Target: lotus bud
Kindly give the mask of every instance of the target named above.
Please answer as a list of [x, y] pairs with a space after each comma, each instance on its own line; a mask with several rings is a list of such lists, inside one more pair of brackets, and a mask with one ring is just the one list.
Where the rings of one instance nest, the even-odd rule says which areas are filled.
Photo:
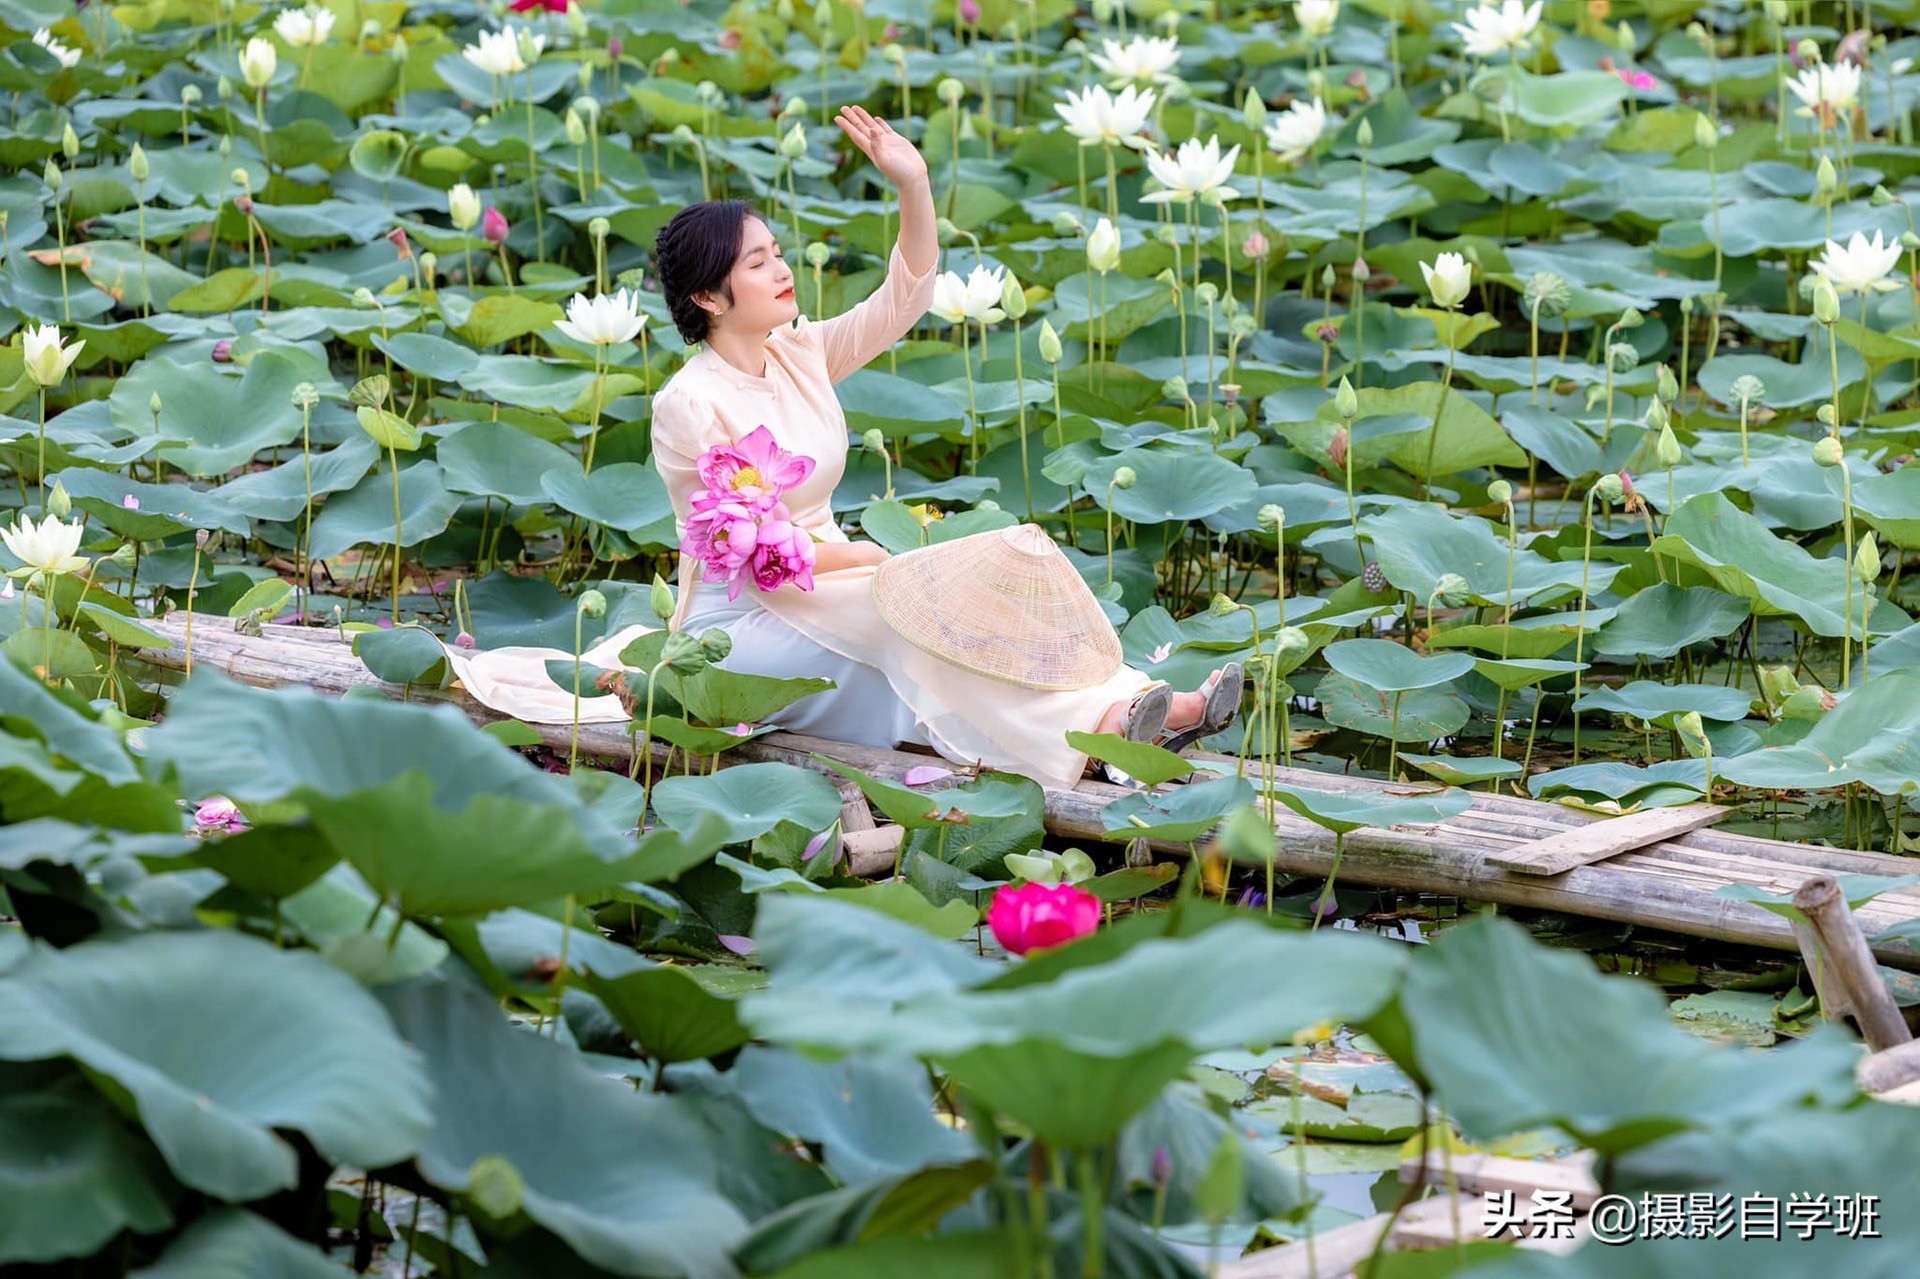
[[1604, 503], [1613, 504], [1621, 501], [1625, 494], [1624, 482], [1617, 473], [1608, 473], [1600, 477], [1593, 486], [1593, 490]]
[[1698, 711], [1689, 710], [1676, 717], [1674, 722], [1676, 730], [1691, 753], [1697, 756], [1705, 755], [1710, 749], [1710, 742], [1706, 735], [1702, 718]]
[[1871, 207], [1886, 207], [1896, 202], [1896, 198], [1882, 185], [1876, 184], [1870, 193], [1869, 202]]
[[1362, 119], [1355, 133], [1356, 142], [1364, 150], [1371, 146], [1373, 139], [1373, 132], [1370, 119]]
[[195, 531], [194, 538], [196, 550], [204, 550], [212, 538], [212, 529], [201, 528]]
[[404, 34], [396, 32], [391, 45], [388, 50], [388, 56], [393, 62], [404, 65], [410, 59], [410, 46]]
[[1624, 20], [1616, 27], [1615, 40], [1616, 48], [1623, 53], [1631, 53], [1637, 48], [1638, 42], [1630, 24]]
[[1216, 593], [1210, 598], [1209, 613], [1214, 616], [1226, 616], [1238, 610], [1241, 606], [1229, 596], [1223, 593]]
[[1264, 532], [1273, 533], [1283, 528], [1285, 520], [1284, 508], [1279, 503], [1266, 503], [1259, 508], [1256, 518], [1259, 529]]
[[377, 298], [369, 288], [362, 286], [355, 289], [352, 295], [352, 300], [355, 305], [363, 307], [377, 307], [381, 305]]
[[1162, 1188], [1166, 1187], [1171, 1181], [1173, 1169], [1170, 1153], [1166, 1145], [1155, 1146], [1150, 1163], [1150, 1173], [1154, 1186]]
[[1656, 374], [1657, 382], [1657, 394], [1662, 401], [1672, 403], [1678, 398], [1679, 390], [1677, 379], [1669, 365], [1663, 362], [1657, 366]]
[[1830, 428], [1835, 428], [1837, 419], [1834, 407], [1831, 403], [1826, 403], [1819, 406], [1816, 411], [1816, 418], [1822, 424]]
[[949, 76], [941, 79], [936, 86], [936, 96], [944, 104], [951, 108], [958, 103], [965, 93], [965, 87], [961, 81], [953, 77]]
[[232, 362], [232, 340], [223, 338], [215, 342], [211, 350], [210, 357], [213, 362], [225, 364]]
[[63, 179], [61, 170], [57, 162], [50, 156], [45, 163], [43, 171], [43, 182], [52, 192], [58, 192], [61, 188]]
[[702, 633], [699, 639], [700, 651], [709, 663], [716, 663], [725, 659], [731, 651], [731, 637], [729, 633], [719, 628], [712, 628]]
[[216, 97], [222, 102], [227, 102], [233, 97], [236, 91], [234, 84], [227, 76], [221, 75], [216, 82]]
[[576, 40], [584, 39], [590, 30], [588, 20], [580, 5], [569, 0], [565, 12], [565, 24]]
[[671, 133], [673, 140], [684, 145], [697, 145], [698, 139], [691, 127], [685, 124], [675, 125]]
[[817, 27], [826, 28], [832, 24], [832, 10], [829, 0], [820, 0], [813, 10], [813, 20]]
[[1004, 278], [1001, 297], [1001, 308], [1008, 318], [1015, 320], [1023, 319], [1028, 312], [1029, 305], [1026, 293], [1010, 271]]
[[1050, 320], [1043, 318], [1042, 324], [1038, 340], [1038, 350], [1043, 360], [1050, 365], [1057, 365], [1063, 354], [1062, 341], [1051, 325]]
[[202, 100], [202, 92], [198, 86], [190, 84], [183, 87], [180, 92], [180, 100], [183, 106], [193, 106], [199, 104]]
[[46, 508], [48, 513], [57, 518], [64, 520], [71, 510], [71, 499], [60, 480], [56, 479], [53, 489], [47, 496]]
[[703, 644], [703, 639], [683, 630], [669, 632], [663, 646], [661, 658], [666, 668], [680, 675], [696, 675], [711, 663]]
[[1489, 500], [1504, 507], [1511, 504], [1513, 493], [1513, 488], [1510, 482], [1502, 478], [1493, 480], [1488, 486], [1487, 493]]
[[81, 149], [80, 140], [71, 123], [69, 122], [64, 125], [61, 142], [61, 147], [64, 154], [70, 162], [77, 159]]
[[1824, 436], [1815, 443], [1812, 450], [1812, 458], [1818, 465], [1829, 468], [1839, 465], [1843, 459], [1843, 447], [1835, 436]]
[[1470, 594], [1470, 584], [1459, 574], [1452, 572], [1444, 572], [1437, 578], [1431, 598], [1445, 606], [1455, 607], [1467, 600]]
[[1096, 223], [1086, 242], [1086, 253], [1089, 266], [1104, 275], [1117, 268], [1120, 263], [1120, 238], [1114, 223], [1103, 215]]
[[1320, 278], [1323, 293], [1330, 292], [1337, 280], [1337, 274], [1332, 264], [1328, 263], [1323, 268]]
[[603, 593], [596, 589], [587, 589], [578, 598], [576, 611], [588, 618], [599, 618], [605, 615], [607, 608], [607, 600]]
[[961, 233], [958, 228], [951, 220], [942, 216], [936, 218], [936, 233], [939, 243], [944, 246], [952, 243], [961, 237]]
[[1244, 340], [1259, 332], [1259, 322], [1250, 314], [1242, 312], [1234, 315], [1228, 326], [1229, 336]]
[[1055, 235], [1064, 237], [1078, 235], [1085, 231], [1083, 224], [1070, 212], [1063, 210], [1055, 214], [1050, 225]]
[[1691, 316], [1694, 310], [1694, 300], [1691, 294], [1684, 295], [1679, 299], [1678, 306], [1683, 316]]
[[1117, 490], [1124, 490], [1133, 487], [1137, 482], [1137, 473], [1132, 467], [1123, 465], [1116, 469], [1111, 479], [1111, 487]]
[[1643, 425], [1649, 430], [1657, 432], [1667, 427], [1670, 420], [1665, 404], [1656, 397], [1650, 400], [1641, 420]]
[[816, 268], [823, 267], [831, 255], [831, 250], [826, 243], [818, 241], [814, 241], [807, 244], [803, 251], [803, 257], [809, 265]]
[[879, 428], [868, 428], [862, 435], [862, 443], [864, 448], [870, 452], [883, 455], [887, 452], [884, 434]]
[[1351, 277], [1356, 283], [1365, 284], [1371, 279], [1371, 270], [1369, 265], [1363, 257], [1356, 257], [1350, 272]]
[[906, 52], [903, 46], [896, 41], [890, 41], [883, 47], [882, 52], [886, 59], [900, 69], [904, 70], [906, 59]]
[[1876, 580], [1881, 571], [1881, 558], [1874, 532], [1870, 530], [1864, 535], [1857, 548], [1853, 563], [1854, 574], [1863, 582], [1870, 584]]
[[1832, 201], [1838, 189], [1838, 175], [1830, 157], [1823, 154], [1816, 169], [1816, 194], [1822, 204]]
[[1639, 351], [1630, 343], [1611, 343], [1607, 348], [1608, 363], [1616, 374], [1630, 372], [1639, 365]]
[[493, 206], [488, 206], [485, 210], [481, 222], [483, 238], [491, 245], [500, 246], [506, 242], [510, 234], [510, 226], [506, 218]]
[[1257, 229], [1248, 234], [1242, 245], [1243, 254], [1249, 261], [1262, 262], [1268, 255], [1272, 247], [1266, 237]]
[[136, 184], [143, 184], [150, 175], [150, 164], [146, 153], [140, 143], [136, 141], [131, 148], [128, 160], [128, 171]]
[[1186, 380], [1182, 377], [1176, 375], [1163, 380], [1161, 391], [1163, 397], [1185, 403], [1188, 398], [1189, 389]]
[[778, 145], [778, 151], [781, 156], [792, 159], [805, 155], [807, 148], [807, 142], [803, 124], [795, 123], [781, 139]]
[[124, 571], [132, 571], [138, 559], [138, 544], [132, 541], [122, 542], [108, 558], [111, 562]]
[[157, 419], [163, 408], [163, 403], [158, 391], [150, 395], [149, 406], [151, 415]]
[[[539, 60], [540, 48], [535, 42], [533, 33], [526, 29], [519, 29], [516, 33], [519, 54], [522, 60], [530, 66]], [[671, 48], [668, 52], [674, 52]]]
[[1803, 66], [1812, 66], [1821, 62], [1819, 46], [1815, 40], [1803, 37], [1795, 46], [1795, 52]]
[[1830, 279], [1825, 274], [1817, 274], [1813, 288], [1813, 314], [1820, 323], [1830, 325], [1838, 320], [1840, 313], [1840, 305], [1836, 291]]
[[1656, 456], [1663, 468], [1671, 469], [1680, 463], [1684, 455], [1680, 444], [1672, 429], [1670, 424], [1662, 424], [1656, 443]]
[[1783, 26], [1789, 19], [1789, 11], [1787, 0], [1765, 0], [1764, 10], [1769, 20], [1775, 24]]
[[1337, 415], [1348, 422], [1357, 415], [1358, 409], [1357, 394], [1348, 378], [1343, 376], [1335, 392], [1334, 404]]
[[1711, 119], [1705, 113], [1700, 113], [1695, 116], [1694, 127], [1694, 144], [1701, 149], [1711, 151], [1717, 148], [1720, 133]]
[[651, 610], [659, 620], [666, 621], [671, 617], [675, 607], [675, 600], [672, 588], [657, 572], [652, 581], [649, 598]]
[[569, 108], [564, 117], [563, 126], [568, 143], [577, 148], [584, 146], [589, 138], [584, 123], [576, 111]]

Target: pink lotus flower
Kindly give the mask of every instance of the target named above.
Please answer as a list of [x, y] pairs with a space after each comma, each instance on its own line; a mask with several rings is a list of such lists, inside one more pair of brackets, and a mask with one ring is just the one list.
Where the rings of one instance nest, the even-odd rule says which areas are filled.
[[977, 25], [981, 17], [981, 10], [978, 0], [958, 0], [958, 10], [961, 20], [969, 25]]
[[704, 566], [703, 580], [710, 583], [730, 582], [729, 599], [737, 598], [742, 571], [751, 563], [757, 547], [759, 529], [755, 511], [748, 503], [710, 499], [711, 495], [702, 493], [695, 501], [696, 509], [688, 519], [680, 551]]
[[777, 496], [802, 482], [815, 470], [815, 460], [778, 447], [769, 429], [763, 425], [756, 428], [734, 446], [709, 448], [698, 461], [698, 473], [706, 490], [724, 498], [748, 500]]
[[567, 0], [512, 0], [508, 7], [514, 12], [527, 12], [539, 9], [555, 13], [565, 13], [567, 8]]
[[231, 362], [232, 341], [227, 338], [216, 341], [211, 351], [211, 359], [217, 363], [227, 363]]
[[[811, 534], [791, 523], [783, 505], [777, 505], [768, 521], [759, 527], [756, 544], [752, 557], [752, 573], [755, 584], [761, 591], [772, 591], [789, 582], [804, 592], [814, 590], [813, 571], [815, 555]], [[729, 599], [737, 597], [739, 586], [737, 581], [729, 587]]]
[[1659, 81], [1651, 74], [1641, 70], [1626, 68], [1616, 68], [1616, 73], [1628, 87], [1637, 91], [1653, 90], [1659, 88]]
[[607, 48], [609, 56], [614, 62], [618, 62], [624, 57], [624, 40], [618, 36], [609, 37]]
[[216, 796], [199, 804], [196, 809], [194, 818], [196, 829], [203, 832], [220, 832], [233, 833], [247, 830], [248, 823], [235, 804], [224, 796]]
[[481, 225], [484, 239], [490, 244], [496, 246], [504, 244], [510, 233], [509, 223], [496, 207], [488, 206], [483, 215]]
[[1070, 884], [1029, 883], [1000, 889], [994, 894], [986, 920], [997, 941], [1008, 951], [1022, 955], [1041, 949], [1062, 945], [1094, 932], [1101, 918], [1101, 902], [1092, 894]]

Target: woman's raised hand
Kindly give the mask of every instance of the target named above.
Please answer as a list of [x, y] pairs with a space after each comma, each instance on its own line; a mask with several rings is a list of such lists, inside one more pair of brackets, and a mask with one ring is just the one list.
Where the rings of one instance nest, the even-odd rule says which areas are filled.
[[862, 106], [850, 105], [841, 109], [835, 120], [854, 144], [861, 150], [887, 180], [898, 188], [917, 180], [924, 181], [929, 176], [926, 161], [914, 145], [884, 121], [873, 116]]

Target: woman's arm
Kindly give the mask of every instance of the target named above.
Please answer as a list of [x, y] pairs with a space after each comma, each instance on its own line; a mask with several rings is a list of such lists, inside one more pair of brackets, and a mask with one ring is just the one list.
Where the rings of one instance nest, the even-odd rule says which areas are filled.
[[815, 323], [831, 381], [843, 380], [900, 339], [927, 310], [932, 301], [938, 258], [935, 212], [926, 162], [912, 143], [857, 105], [843, 108], [836, 122], [899, 193], [901, 224], [886, 278], [878, 290], [842, 315]]
[[849, 567], [876, 566], [888, 559], [888, 553], [876, 543], [866, 542], [822, 542], [815, 545], [815, 572], [829, 572]]

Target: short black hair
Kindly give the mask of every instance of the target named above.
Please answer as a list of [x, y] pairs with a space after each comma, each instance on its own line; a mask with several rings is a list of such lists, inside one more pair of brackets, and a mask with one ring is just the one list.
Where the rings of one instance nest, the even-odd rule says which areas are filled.
[[714, 290], [733, 302], [728, 280], [739, 255], [747, 217], [758, 216], [743, 199], [701, 201], [681, 208], [657, 234], [653, 251], [653, 264], [675, 324], [685, 342], [692, 345], [706, 339], [712, 317], [693, 300], [696, 294]]

